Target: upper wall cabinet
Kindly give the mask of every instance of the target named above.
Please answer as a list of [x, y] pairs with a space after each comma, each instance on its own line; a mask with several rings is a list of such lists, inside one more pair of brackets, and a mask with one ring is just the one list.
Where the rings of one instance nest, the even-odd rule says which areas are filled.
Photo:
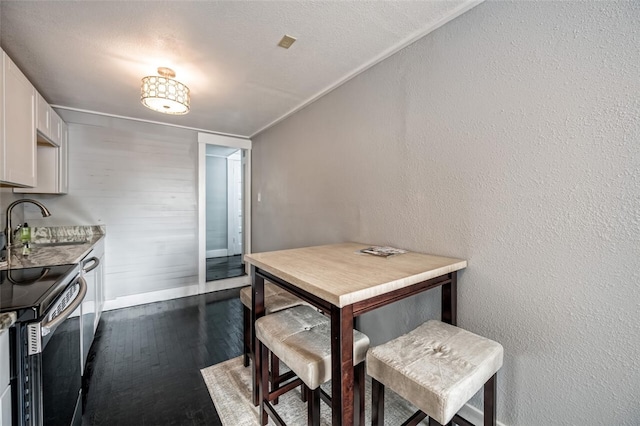
[[14, 188], [15, 193], [61, 194], [68, 193], [68, 131], [66, 123], [58, 116], [56, 112], [51, 109], [48, 114], [51, 119], [51, 127], [54, 131], [51, 133], [56, 139], [57, 145], [53, 145], [54, 139], [45, 139], [40, 129], [38, 127], [37, 142], [37, 185], [32, 188]]
[[41, 142], [49, 142], [55, 146], [60, 146], [63, 121], [40, 94], [36, 93], [37, 98], [36, 121], [36, 128], [39, 138], [45, 140]]
[[13, 186], [16, 193], [34, 193], [65, 194], [68, 190], [68, 136], [67, 125], [35, 89], [6, 54], [2, 52], [2, 67], [0, 67], [0, 163], [0, 185]]
[[0, 72], [0, 133], [0, 182], [11, 186], [24, 187], [34, 187], [37, 181], [36, 156], [36, 133], [35, 114], [36, 92], [33, 86], [7, 55], [1, 50], [2, 56], [2, 66]]
[[38, 93], [36, 93], [37, 100], [36, 113], [36, 127], [38, 132], [45, 135], [47, 137], [49, 137], [51, 130], [51, 113], [52, 109], [43, 97]]
[[61, 124], [60, 129], [61, 127], [60, 145], [58, 161], [59, 168], [58, 169], [58, 194], [68, 194], [68, 154], [68, 126], [64, 121], [60, 120]]

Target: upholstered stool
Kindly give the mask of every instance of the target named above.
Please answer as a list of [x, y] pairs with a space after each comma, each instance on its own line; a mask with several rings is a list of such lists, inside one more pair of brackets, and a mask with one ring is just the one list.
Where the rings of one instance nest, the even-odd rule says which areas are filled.
[[496, 374], [503, 364], [503, 349], [500, 344], [457, 327], [438, 321], [433, 320], [425, 323], [410, 332], [387, 343], [370, 349], [366, 358], [367, 372], [372, 378], [372, 425], [382, 425], [384, 421], [384, 390], [386, 386], [420, 409], [406, 424], [416, 424], [428, 415], [430, 425], [447, 425], [452, 419], [466, 425], [471, 423], [455, 415], [472, 396], [484, 386], [484, 425], [496, 425], [495, 406]]
[[[305, 303], [301, 300], [284, 289], [274, 284], [265, 281], [264, 288], [265, 314], [269, 314]], [[252, 286], [241, 288], [240, 295], [240, 299], [243, 305], [243, 330], [244, 352], [244, 364], [246, 368], [249, 364], [251, 351], [251, 322], [252, 296]]]
[[[303, 301], [277, 285], [265, 281], [264, 286], [265, 315], [280, 311], [304, 303]], [[252, 286], [241, 288], [240, 295], [240, 299], [243, 305], [243, 334], [244, 356], [244, 366], [248, 367], [251, 356], [251, 320], [252, 298]], [[272, 356], [270, 365], [270, 371], [273, 379], [272, 384], [276, 390], [280, 380], [286, 380], [287, 376], [281, 377], [279, 370], [279, 361], [276, 356]], [[258, 405], [259, 401], [255, 391], [259, 377], [254, 377], [253, 387], [254, 405]], [[275, 404], [279, 403], [277, 399], [273, 403]]]
[[[302, 382], [306, 386], [308, 410], [308, 425], [320, 425], [320, 399], [329, 400], [328, 395], [322, 393], [320, 385], [331, 380], [331, 351], [330, 320], [310, 306], [301, 305], [266, 316], [257, 320], [255, 325], [256, 335], [262, 347], [262, 366], [266, 365], [270, 351], [280, 359], [296, 374], [297, 378], [284, 385], [276, 392], [269, 392], [268, 375], [263, 369], [261, 378], [262, 400], [260, 401], [262, 425], [266, 425], [268, 420], [267, 416], [271, 415], [276, 422], [282, 424], [282, 420], [269, 403], [283, 393], [294, 388]], [[369, 337], [354, 329], [353, 342], [353, 361], [355, 368], [355, 379], [358, 396], [354, 401], [359, 409], [353, 411], [359, 416], [360, 424], [364, 424], [364, 361], [369, 344]]]

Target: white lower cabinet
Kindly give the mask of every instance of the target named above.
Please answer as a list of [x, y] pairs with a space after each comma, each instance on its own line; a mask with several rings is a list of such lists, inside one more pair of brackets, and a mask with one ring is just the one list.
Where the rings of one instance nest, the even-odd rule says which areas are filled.
[[9, 361], [10, 357], [9, 348], [9, 330], [0, 331], [0, 426], [10, 426], [12, 421], [11, 412], [11, 397], [10, 374], [10, 366]]
[[82, 352], [81, 364], [83, 373], [85, 367], [88, 354], [95, 335], [104, 303], [104, 249], [105, 251], [104, 238], [96, 243], [89, 254], [82, 260], [83, 276], [87, 284], [87, 292], [81, 307], [81, 326], [82, 334], [81, 338]]
[[105, 294], [104, 281], [105, 283], [104, 273], [105, 269], [104, 268], [105, 257], [104, 252], [104, 240], [97, 244], [96, 255], [99, 259], [100, 262], [98, 266], [95, 271], [96, 272], [95, 277], [96, 289], [95, 291], [96, 295], [94, 333], [97, 329], [98, 325], [104, 306], [105, 298]]
[[12, 422], [11, 399], [11, 387], [12, 386], [8, 385], [0, 397], [0, 426], [11, 426]]

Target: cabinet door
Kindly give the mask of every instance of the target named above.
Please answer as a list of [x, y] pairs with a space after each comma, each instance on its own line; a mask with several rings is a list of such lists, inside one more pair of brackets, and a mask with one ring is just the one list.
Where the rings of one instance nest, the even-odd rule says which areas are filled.
[[[95, 333], [96, 299], [96, 277], [97, 267], [87, 272], [83, 271], [83, 278], [85, 279], [87, 286], [87, 291], [81, 306], [81, 310], [82, 352], [81, 364], [83, 373], [86, 365], [87, 356], [94, 338]], [[96, 255], [92, 251], [85, 259], [87, 260]], [[87, 265], [87, 269], [90, 269], [92, 264]]]
[[[41, 143], [37, 144], [37, 171], [38, 181], [36, 186], [32, 188], [14, 188], [13, 193], [20, 193], [53, 194], [66, 194], [68, 190], [68, 132], [66, 123], [59, 119], [59, 126], [61, 134], [60, 142], [60, 146], [55, 146], [48, 144]], [[51, 116], [60, 118], [57, 114]], [[37, 138], [42, 138], [39, 134]]]
[[62, 121], [61, 130], [61, 134], [59, 154], [59, 175], [58, 179], [59, 183], [59, 193], [64, 194], [68, 193], [68, 187], [69, 183], [68, 178], [68, 128], [67, 124]]
[[60, 152], [60, 148], [50, 145], [38, 145], [37, 146], [37, 174], [38, 178], [37, 185], [32, 188], [14, 188], [12, 192], [17, 193], [55, 194], [59, 193], [59, 174]]
[[63, 121], [56, 112], [51, 109], [51, 127], [50, 140], [55, 146], [60, 146], [61, 136], [62, 125]]
[[50, 138], [51, 132], [51, 108], [44, 98], [40, 94], [36, 92], [37, 101], [36, 114], [36, 118], [37, 130], [43, 135], [48, 138]]
[[10, 361], [9, 330], [0, 331], [0, 426], [11, 425], [11, 402], [10, 371]]
[[7, 386], [4, 391], [0, 396], [0, 425], [4, 426], [4, 425], [8, 426], [12, 425], [11, 396], [11, 386]]
[[9, 330], [0, 331], [0, 391], [4, 389], [9, 383], [10, 379], [10, 355], [9, 334]]
[[4, 125], [2, 142], [4, 146], [3, 167], [1, 173], [0, 180], [19, 186], [25, 186], [32, 187], [36, 185], [36, 139], [34, 118], [35, 114], [35, 89], [27, 79], [7, 55], [3, 51], [4, 102]]
[[105, 289], [104, 285], [105, 281], [105, 240], [103, 239], [93, 247], [94, 254], [99, 260], [98, 267], [94, 270], [95, 274], [96, 293], [95, 314], [95, 319], [94, 330], [97, 329], [105, 301]]

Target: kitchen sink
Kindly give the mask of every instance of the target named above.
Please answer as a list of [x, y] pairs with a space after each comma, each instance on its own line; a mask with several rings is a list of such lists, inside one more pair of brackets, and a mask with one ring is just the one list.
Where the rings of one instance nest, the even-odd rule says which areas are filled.
[[45, 242], [41, 243], [33, 242], [31, 243], [32, 247], [48, 247], [65, 246], [69, 246], [87, 244], [89, 240], [75, 240], [73, 241], [69, 241], [49, 242]]

